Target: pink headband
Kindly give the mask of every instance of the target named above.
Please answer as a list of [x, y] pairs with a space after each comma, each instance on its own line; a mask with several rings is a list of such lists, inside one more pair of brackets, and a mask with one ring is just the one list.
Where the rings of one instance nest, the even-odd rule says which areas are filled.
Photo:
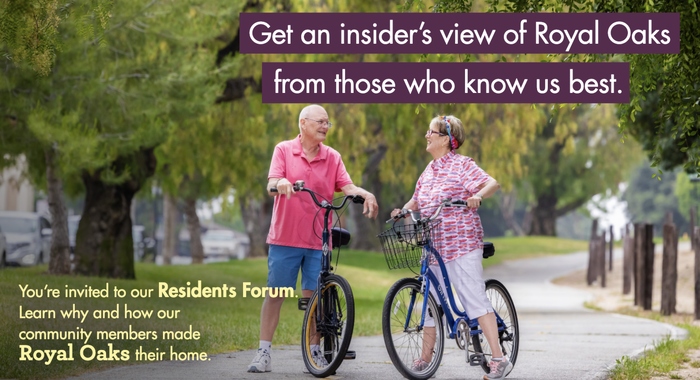
[[450, 137], [450, 139], [452, 150], [453, 150], [457, 149], [458, 145], [458, 143], [456, 139], [451, 135], [450, 124], [450, 123], [446, 116], [444, 116], [441, 118], [445, 121], [449, 137]]

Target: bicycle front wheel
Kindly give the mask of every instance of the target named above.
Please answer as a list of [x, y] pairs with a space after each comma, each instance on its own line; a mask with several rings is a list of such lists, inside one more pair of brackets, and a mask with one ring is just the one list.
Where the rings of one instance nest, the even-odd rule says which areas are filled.
[[440, 365], [443, 353], [445, 336], [442, 318], [436, 302], [431, 294], [427, 294], [428, 298], [426, 317], [430, 315], [434, 317], [435, 327], [419, 329], [425, 295], [420, 293], [422, 284], [417, 280], [412, 278], [404, 278], [393, 285], [389, 291], [385, 300], [382, 317], [385, 346], [394, 365], [404, 377], [414, 380], [424, 380], [432, 377]]
[[317, 377], [325, 377], [333, 375], [344, 359], [352, 337], [355, 316], [354, 299], [350, 285], [343, 277], [336, 275], [329, 275], [325, 280], [320, 289], [316, 289], [309, 301], [304, 317], [302, 331], [302, 352], [305, 365], [311, 374]]
[[[501, 318], [502, 322], [498, 324], [499, 330], [498, 338], [501, 350], [506, 358], [515, 366], [517, 358], [519, 346], [519, 328], [516, 310], [511, 297], [504, 285], [495, 279], [490, 279], [486, 281], [486, 293], [496, 314]], [[482, 369], [487, 373], [491, 372], [488, 363], [492, 356], [492, 350], [483, 334], [472, 335], [472, 347], [475, 352], [483, 352], [485, 360], [481, 364]]]

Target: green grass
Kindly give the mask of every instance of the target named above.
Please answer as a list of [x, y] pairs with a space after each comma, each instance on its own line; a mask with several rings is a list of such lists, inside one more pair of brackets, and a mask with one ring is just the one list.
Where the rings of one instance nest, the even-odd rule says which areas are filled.
[[[659, 342], [653, 349], [646, 352], [642, 357], [635, 359], [631, 359], [627, 357], [617, 360], [617, 365], [610, 373], [609, 380], [647, 380], [658, 374], [667, 374], [670, 372], [681, 368], [683, 364], [691, 361], [687, 355], [688, 350], [700, 348], [700, 328], [684, 323], [677, 323], [676, 325], [685, 329], [689, 332], [689, 337], [685, 340], [672, 340], [668, 337]], [[657, 312], [641, 315], [629, 309], [625, 314], [637, 316], [642, 316], [651, 319], [662, 320], [661, 315]], [[695, 368], [700, 367], [700, 363], [696, 362], [691, 362], [690, 365]], [[668, 375], [673, 379], [681, 378], [680, 376], [672, 374]]]
[[[80, 341], [23, 341], [18, 338], [19, 331], [74, 331], [79, 327], [91, 331], [129, 331], [157, 331], [157, 340], [129, 340], [113, 341], [114, 349], [129, 350], [131, 364], [136, 363], [134, 352], [142, 346], [144, 352], [168, 351], [171, 345], [176, 352], [206, 352], [211, 354], [257, 347], [262, 298], [242, 297], [242, 282], [250, 282], [255, 286], [266, 286], [267, 260], [257, 259], [193, 266], [160, 266], [136, 263], [136, 280], [125, 280], [71, 276], [59, 277], [46, 275], [47, 266], [24, 268], [11, 268], [0, 271], [0, 345], [0, 373], [2, 377], [26, 379], [63, 377], [123, 364], [123, 361], [85, 361], [80, 358], [79, 352], [84, 343]], [[343, 250], [337, 272], [348, 280], [352, 286], [356, 305], [355, 336], [381, 334], [381, 310], [387, 290], [398, 279], [414, 275], [408, 270], [388, 271], [382, 253]], [[586, 249], [588, 242], [551, 238], [491, 238], [496, 247], [496, 256], [484, 261], [484, 266], [493, 265], [504, 260], [572, 252]], [[182, 287], [189, 281], [195, 286], [200, 279], [203, 286], [236, 286], [236, 298], [157, 298], [158, 282], [166, 282], [169, 286]], [[288, 299], [283, 306], [279, 325], [274, 338], [275, 345], [299, 344], [301, 321], [304, 313], [297, 310], [297, 299]], [[19, 345], [30, 345], [33, 350], [50, 349], [66, 349], [69, 342], [73, 344], [74, 361], [53, 361], [49, 366], [40, 361], [19, 361], [20, 352]], [[81, 310], [114, 310], [119, 303], [120, 319], [95, 319], [89, 316], [84, 323], [71, 319], [63, 319], [58, 311], [71, 309], [74, 303]], [[154, 316], [149, 319], [126, 320], [123, 314], [124, 303], [132, 310], [181, 310], [178, 319], [162, 320]], [[101, 289], [109, 282], [109, 298], [63, 298], [65, 288], [82, 288], [86, 285]], [[60, 289], [61, 297], [56, 299], [36, 298], [22, 298], [19, 285], [40, 289]], [[201, 333], [200, 340], [162, 340], [160, 332], [164, 330], [188, 330], [190, 326]], [[52, 309], [57, 311], [57, 319], [19, 319], [19, 306], [26, 310]], [[132, 289], [155, 289], [152, 298], [131, 298], [129, 294]], [[107, 350], [109, 341], [97, 341], [94, 333], [88, 343], [98, 350]], [[113, 298], [114, 286], [127, 290], [127, 296], [122, 299]]]
[[[539, 236], [526, 237], [496, 238], [484, 239], [493, 243], [496, 251], [495, 255], [483, 261], [483, 266], [487, 267], [509, 260], [530, 258], [556, 254], [563, 254], [581, 251], [586, 251], [588, 248], [588, 242], [579, 240], [563, 239]], [[386, 263], [383, 254], [361, 251], [348, 250], [342, 249], [340, 256], [340, 269], [344, 266], [351, 266], [385, 272], [394, 273], [387, 269]]]
[[[654, 237], [653, 240], [654, 244], [663, 244], [663, 237], [661, 236], [657, 237]], [[691, 240], [688, 238], [679, 237], [679, 242], [688, 242]]]

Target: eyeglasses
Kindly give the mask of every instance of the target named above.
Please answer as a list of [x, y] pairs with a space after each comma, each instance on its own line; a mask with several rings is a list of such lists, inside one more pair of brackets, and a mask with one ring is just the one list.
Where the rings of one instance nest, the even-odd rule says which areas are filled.
[[313, 119], [307, 118], [305, 118], [305, 119], [314, 121], [322, 126], [326, 125], [328, 128], [332, 128], [333, 125], [334, 124], [328, 121], [321, 121]]
[[426, 133], [426, 136], [430, 137], [431, 136], [434, 134], [436, 134], [440, 136], [446, 136], [448, 135], [432, 130], [433, 129], [429, 129]]

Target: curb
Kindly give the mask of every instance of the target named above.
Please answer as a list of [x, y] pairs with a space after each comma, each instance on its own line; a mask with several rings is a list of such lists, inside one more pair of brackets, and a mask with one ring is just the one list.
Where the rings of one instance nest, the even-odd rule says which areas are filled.
[[[666, 327], [669, 331], [669, 337], [673, 340], [684, 340], [688, 338], [688, 331], [682, 328], [669, 324], [652, 320], [613, 313], [608, 313], [614, 317], [645, 320], [654, 323], [658, 323]], [[608, 378], [609, 372], [617, 366], [617, 359], [587, 373], [580, 380], [607, 380]], [[653, 350], [656, 346], [656, 342], [654, 344], [637, 349], [630, 352], [622, 356], [626, 356], [634, 360], [638, 359], [644, 355], [647, 350]]]

